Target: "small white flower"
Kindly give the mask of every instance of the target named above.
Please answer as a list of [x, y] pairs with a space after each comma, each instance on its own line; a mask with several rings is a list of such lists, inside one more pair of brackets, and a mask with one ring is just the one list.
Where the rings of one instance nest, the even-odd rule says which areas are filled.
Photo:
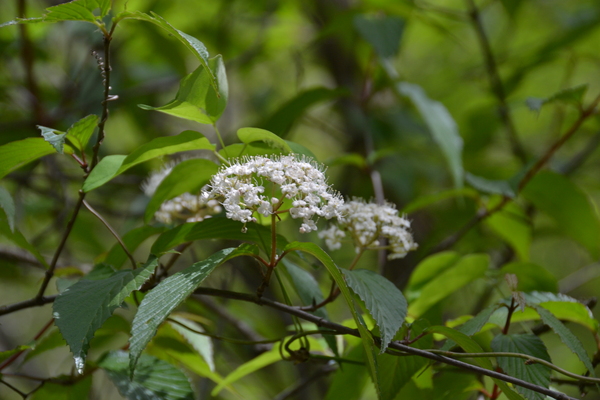
[[219, 199], [225, 209], [227, 217], [244, 223], [254, 221], [253, 213], [257, 212], [265, 216], [287, 211], [278, 209], [286, 199], [291, 200], [292, 206], [289, 211], [292, 218], [301, 218], [303, 222], [299, 232], [309, 232], [317, 229], [314, 219], [319, 217], [330, 218], [340, 216], [339, 209], [344, 202], [340, 195], [332, 191], [327, 182], [322, 167], [303, 157], [299, 159], [295, 154], [269, 157], [260, 156], [246, 157], [229, 166], [223, 166], [213, 177], [208, 189], [203, 189], [203, 197]]
[[419, 246], [415, 243], [410, 230], [410, 222], [405, 218], [398, 216], [398, 212], [393, 204], [387, 203], [380, 205], [373, 203], [367, 203], [361, 199], [354, 199], [347, 202], [340, 207], [343, 216], [338, 218], [338, 222], [318, 235], [325, 240], [329, 249], [333, 250], [341, 248], [341, 241], [348, 232], [353, 239], [357, 252], [366, 249], [377, 249], [382, 247], [378, 240], [380, 236], [387, 238], [388, 244], [385, 248], [389, 249], [388, 259], [403, 258], [410, 250], [414, 250]]

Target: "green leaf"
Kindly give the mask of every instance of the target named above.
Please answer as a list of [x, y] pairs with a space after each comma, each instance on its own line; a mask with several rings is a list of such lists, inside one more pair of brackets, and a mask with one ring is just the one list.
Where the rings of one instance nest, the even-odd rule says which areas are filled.
[[158, 111], [181, 118], [198, 122], [202, 124], [214, 124], [219, 119], [226, 107], [228, 95], [228, 86], [224, 63], [221, 56], [220, 55], [208, 60], [209, 69], [218, 81], [219, 92], [215, 92], [211, 85], [212, 76], [203, 66], [199, 66], [194, 72], [188, 75], [181, 80], [179, 90], [174, 100], [167, 104], [161, 107], [153, 107], [145, 105], [139, 105], [141, 109]]
[[558, 335], [561, 340], [583, 363], [593, 377], [596, 377], [594, 368], [590, 359], [582, 344], [576, 336], [558, 319], [549, 311], [543, 307], [534, 305], [533, 307], [540, 316], [543, 322], [547, 325]]
[[[35, 391], [28, 399], [33, 400], [85, 400], [90, 398], [92, 383], [92, 375], [90, 375], [74, 382], [72, 376], [61, 376], [55, 377], [50, 381], [45, 382], [40, 389]], [[65, 383], [59, 383], [63, 381]]]
[[5, 217], [11, 232], [14, 233], [15, 225], [15, 205], [11, 195], [4, 187], [0, 186], [0, 206], [4, 211]]
[[32, 348], [34, 344], [29, 344], [27, 345], [21, 345], [16, 347], [16, 348], [0, 352], [0, 363], [16, 354], [21, 352]]
[[[510, 335], [499, 335], [494, 338], [491, 343], [491, 348], [497, 352], [507, 352], [527, 354], [547, 361], [551, 361], [544, 344], [538, 337], [530, 334], [512, 334]], [[502, 370], [509, 375], [543, 387], [548, 388], [550, 384], [550, 369], [543, 365], [534, 363], [530, 364], [526, 364], [526, 360], [520, 358], [508, 357], [498, 357], [498, 363]], [[529, 400], [544, 400], [547, 396], [531, 390], [517, 385], [517, 391], [519, 392]]]
[[248, 144], [259, 141], [264, 143], [268, 145], [269, 147], [280, 150], [285, 153], [289, 153], [293, 151], [292, 150], [286, 141], [280, 137], [269, 131], [262, 129], [258, 128], [246, 127], [247, 128], [242, 128], [237, 131], [237, 135], [241, 142]]
[[291, 141], [285, 140], [285, 141], [290, 148], [293, 153], [297, 154], [304, 155], [313, 159], [316, 160], [317, 158], [314, 154], [314, 153], [304, 146], [297, 143]]
[[59, 330], [54, 328], [50, 333], [46, 335], [40, 340], [35, 344], [34, 348], [25, 355], [24, 362], [26, 362], [47, 351], [52, 350], [56, 348], [65, 346], [66, 344]]
[[[133, 229], [125, 234], [121, 238], [127, 249], [132, 252], [147, 239], [152, 236], [162, 233], [168, 229], [163, 226], [158, 227], [150, 226], [143, 226], [138, 228]], [[106, 264], [111, 265], [116, 268], [120, 268], [127, 259], [128, 258], [122, 246], [118, 243], [113, 245], [106, 258], [102, 261]]]
[[261, 142], [255, 142], [249, 145], [248, 144], [236, 143], [225, 147], [221, 149], [218, 153], [224, 158], [228, 159], [237, 158], [243, 156], [255, 156], [259, 155], [262, 156], [277, 155], [282, 154], [282, 151], [277, 149], [272, 148], [265, 144]]
[[508, 273], [517, 275], [518, 281], [517, 290], [524, 292], [540, 291], [549, 292], [558, 292], [558, 283], [556, 277], [546, 269], [538, 265], [528, 262], [513, 262], [503, 266], [499, 273], [503, 276]]
[[52, 146], [47, 143], [43, 138], [29, 138], [18, 141], [14, 141], [1, 146], [0, 147], [0, 178], [2, 178], [9, 173], [22, 166], [46, 155], [54, 153], [55, 151]]
[[330, 89], [322, 87], [316, 87], [299, 93], [293, 98], [287, 101], [263, 122], [260, 126], [269, 131], [274, 132], [281, 137], [286, 137], [295, 124], [305, 113], [309, 108], [318, 103], [331, 100], [348, 95], [348, 90], [338, 89]]
[[[480, 331], [483, 327], [488, 321], [494, 312], [498, 309], [499, 305], [493, 305], [486, 308], [480, 312], [474, 317], [470, 319], [458, 328], [458, 331], [468, 336], [472, 336]], [[457, 344], [453, 340], [449, 340], [440, 348], [443, 350], [449, 350]]]
[[[243, 225], [240, 221], [235, 221], [222, 217], [216, 217], [193, 223], [186, 223], [178, 226], [161, 234], [152, 247], [151, 252], [158, 255], [162, 254], [174, 248], [180, 244], [197, 240], [212, 239], [221, 239], [238, 240], [260, 244], [270, 244], [270, 228], [253, 223], [246, 224], [247, 228], [247, 233], [242, 232]], [[277, 235], [278, 248], [286, 245], [287, 241], [283, 236]]]
[[444, 251], [427, 257], [421, 261], [413, 271], [407, 286], [409, 292], [418, 291], [433, 279], [445, 271], [453, 267], [461, 258], [457, 252], [451, 251]]
[[38, 125], [37, 127], [41, 130], [41, 135], [43, 136], [44, 140], [48, 142], [59, 154], [63, 154], [63, 149], [65, 141], [66, 133], [61, 132], [50, 128]]
[[[324, 400], [358, 400], [362, 398], [362, 393], [367, 382], [368, 378], [368, 373], [364, 366], [349, 363], [343, 365], [343, 368], [339, 368], [335, 373]], [[346, 359], [357, 361], [366, 361], [365, 351], [363, 345], [358, 345], [351, 348], [349, 352], [345, 356]]]
[[256, 371], [281, 360], [281, 357], [278, 346], [274, 346], [271, 350], [262, 354], [243, 364], [224, 377], [223, 381], [216, 386], [211, 392], [211, 396], [217, 396], [223, 388]]
[[[382, 400], [393, 400], [404, 385], [410, 381], [412, 376], [428, 364], [428, 361], [424, 358], [416, 356], [395, 356], [387, 354], [382, 354], [377, 356], [381, 386]], [[408, 335], [412, 339], [414, 339], [429, 327], [429, 323], [425, 320], [420, 319], [409, 325], [404, 325], [394, 339], [399, 340], [405, 339]], [[426, 335], [415, 342], [412, 346], [421, 349], [430, 349], [433, 345], [433, 339], [432, 335]]]
[[0, 237], [3, 236], [14, 243], [21, 248], [26, 250], [30, 253], [39, 261], [41, 265], [48, 269], [49, 267], [45, 259], [39, 252], [36, 247], [32, 246], [17, 228], [12, 229], [9, 224], [10, 224], [10, 219], [5, 213], [4, 208], [0, 207]]
[[522, 191], [523, 197], [530, 201], [539, 209], [555, 220], [557, 224], [566, 235], [577, 241], [587, 249], [594, 258], [600, 257], [600, 222], [596, 209], [587, 195], [567, 178], [554, 172], [542, 171], [534, 177]]
[[86, 180], [83, 185], [83, 191], [88, 192], [99, 187], [134, 166], [157, 157], [184, 151], [205, 149], [214, 150], [215, 146], [208, 141], [203, 135], [198, 132], [187, 130], [175, 136], [162, 137], [156, 138], [149, 142], [137, 148], [129, 156], [115, 155], [104, 157], [92, 171]]
[[454, 198], [462, 198], [466, 197], [468, 198], [479, 199], [479, 194], [471, 188], [452, 189], [429, 195], [422, 196], [411, 202], [401, 209], [401, 213], [411, 213], [430, 206], [441, 201]]
[[181, 162], [173, 167], [172, 171], [160, 183], [147, 206], [144, 217], [145, 223], [148, 223], [164, 202], [184, 193], [196, 193], [205, 185], [209, 182], [211, 177], [218, 171], [218, 167], [214, 162], [204, 159], [189, 159]]
[[353, 22], [356, 29], [363, 38], [371, 44], [379, 56], [384, 59], [394, 57], [398, 52], [402, 35], [404, 31], [405, 23], [404, 19], [394, 16], [386, 16], [378, 14], [372, 15], [359, 14], [355, 16]]
[[340, 290], [350, 309], [351, 313], [359, 331], [367, 359], [369, 370], [379, 398], [381, 396], [380, 387], [374, 341], [372, 336], [364, 324], [364, 322], [357, 312], [352, 295], [344, 279], [340, 270], [328, 254], [319, 247], [313, 243], [292, 242], [284, 248], [283, 252], [300, 251], [313, 255], [323, 264], [330, 274]]
[[67, 131], [67, 139], [74, 143], [80, 152], [84, 153], [86, 147], [98, 123], [98, 116], [94, 115], [89, 115], [84, 118], [74, 123]]
[[[26, 23], [52, 22], [67, 21], [84, 21], [93, 23], [100, 22], [103, 17], [107, 15], [111, 7], [111, 0], [76, 0], [47, 8], [43, 17], [26, 19], [18, 18], [0, 25], [0, 27], [17, 24]], [[100, 16], [97, 16], [93, 13], [96, 9], [100, 9]]]
[[484, 193], [491, 194], [498, 194], [512, 198], [515, 198], [515, 193], [509, 182], [504, 180], [491, 180], [478, 176], [472, 174], [467, 172], [465, 176], [466, 181], [472, 186], [476, 189]]
[[[532, 228], [529, 218], [521, 208], [516, 203], [509, 203], [504, 208], [485, 219], [484, 223], [489, 227], [501, 238], [509, 244], [516, 252], [521, 260], [525, 261], [529, 259], [529, 254], [532, 238]], [[489, 209], [498, 203], [490, 201], [487, 206]]]
[[171, 326], [200, 354], [212, 372], [215, 371], [213, 348], [211, 338], [194, 332], [192, 330], [203, 332], [205, 331], [200, 325], [181, 316], [173, 316], [170, 318], [178, 323], [170, 322]]
[[188, 379], [182, 372], [169, 363], [148, 355], [141, 355], [132, 380], [128, 372], [128, 353], [123, 351], [112, 351], [101, 359], [98, 365], [107, 372], [110, 379], [115, 385], [123, 396], [130, 400], [194, 400], [195, 396]]
[[402, 325], [406, 317], [407, 309], [407, 305], [406, 300], [399, 289], [391, 282], [384, 277], [367, 269], [347, 270], [343, 269], [342, 271], [348, 287], [364, 302], [367, 309], [375, 321], [381, 333], [381, 341], [380, 354], [384, 353], [388, 345]]
[[216, 93], [221, 93], [221, 89], [219, 87], [220, 82], [218, 77], [214, 75], [213, 71], [209, 66], [209, 54], [204, 44], [197, 39], [175, 28], [159, 15], [153, 12], [149, 15], [138, 11], [134, 12], [123, 11], [115, 18], [116, 20], [127, 19], [134, 19], [141, 20], [153, 23], [166, 30], [169, 34], [177, 39], [182, 43], [197, 57], [201, 64], [205, 69], [209, 76], [210, 83]]
[[[468, 353], [484, 353], [484, 352], [480, 345], [472, 339], [463, 333], [447, 327], [441, 326], [434, 326], [428, 329], [429, 332], [442, 334], [456, 343]], [[497, 379], [493, 379], [495, 383], [510, 400], [522, 400], [522, 397], [515, 392], [503, 381]], [[484, 357], [477, 357], [472, 360], [481, 367], [490, 370], [495, 370], [490, 360]]]
[[577, 106], [581, 106], [584, 96], [587, 91], [589, 84], [583, 84], [575, 87], [562, 90], [547, 98], [543, 99], [531, 97], [526, 100], [526, 105], [533, 111], [539, 112], [543, 105], [556, 102], [573, 104]]
[[135, 270], [124, 270], [113, 273], [109, 278], [97, 280], [83, 279], [71, 286], [58, 296], [53, 305], [53, 315], [56, 324], [65, 340], [69, 346], [73, 354], [77, 371], [82, 374], [90, 341], [94, 335], [95, 331], [100, 327], [134, 290], [138, 289], [153, 273], [159, 259], [152, 256], [144, 266]]
[[463, 185], [464, 172], [462, 162], [462, 155], [463, 141], [459, 133], [456, 123], [446, 108], [442, 103], [429, 99], [423, 89], [418, 85], [405, 82], [401, 82], [397, 84], [398, 90], [401, 94], [410, 98], [419, 112], [432, 135], [445, 157], [451, 172], [455, 188], [461, 188]]
[[185, 300], [216, 267], [230, 259], [244, 255], [254, 254], [257, 250], [254, 246], [244, 244], [238, 248], [229, 248], [221, 250], [204, 260], [196, 263], [186, 269], [167, 278], [150, 291], [146, 295], [141, 303], [133, 321], [130, 341], [130, 369], [132, 373], [143, 350], [156, 333], [158, 326], [164, 322], [171, 312]]
[[[457, 261], [423, 286], [419, 292], [419, 297], [409, 305], [408, 312], [410, 316], [417, 317], [422, 315], [431, 307], [448, 296], [474, 280], [484, 276], [489, 266], [489, 256], [486, 254], [472, 254], [464, 257]], [[448, 260], [454, 257], [447, 255]]]

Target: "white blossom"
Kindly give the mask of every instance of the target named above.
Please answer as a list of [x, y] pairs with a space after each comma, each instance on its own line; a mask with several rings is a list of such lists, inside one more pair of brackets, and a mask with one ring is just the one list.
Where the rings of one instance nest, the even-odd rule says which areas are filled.
[[405, 217], [400, 217], [394, 205], [390, 203], [380, 205], [372, 202], [368, 203], [361, 199], [354, 199], [345, 203], [341, 208], [342, 216], [337, 218], [337, 224], [331, 225], [329, 229], [318, 234], [324, 240], [329, 249], [333, 250], [341, 248], [341, 242], [346, 236], [346, 231], [353, 239], [357, 252], [366, 249], [378, 249], [382, 247], [379, 241], [379, 236], [387, 239], [388, 245], [384, 247], [389, 250], [388, 259], [403, 258], [410, 250], [414, 250], [419, 246], [415, 243], [410, 230], [410, 223]]
[[[202, 192], [206, 197], [219, 199], [225, 210], [228, 218], [246, 223], [256, 221], [253, 215], [255, 211], [267, 217], [276, 212], [289, 212], [292, 218], [302, 219], [300, 233], [309, 232], [317, 229], [315, 219], [319, 217], [330, 218], [341, 216], [339, 210], [344, 201], [340, 195], [331, 190], [321, 166], [304, 157], [299, 158], [295, 154], [269, 157], [260, 156], [246, 157], [230, 165], [224, 166], [213, 176], [209, 187]], [[291, 207], [287, 210], [280, 209], [286, 199], [291, 200]]]

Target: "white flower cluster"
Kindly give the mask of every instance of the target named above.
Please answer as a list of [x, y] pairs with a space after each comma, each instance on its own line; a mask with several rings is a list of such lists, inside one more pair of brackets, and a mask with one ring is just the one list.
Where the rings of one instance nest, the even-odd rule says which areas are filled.
[[[341, 196], [331, 190], [321, 167], [303, 157], [299, 158], [295, 155], [282, 155], [269, 158], [262, 156], [246, 157], [231, 165], [223, 167], [213, 176], [208, 190], [203, 190], [202, 197], [206, 199], [218, 198], [225, 209], [227, 217], [244, 223], [254, 221], [253, 213], [257, 212], [265, 216], [269, 216], [276, 212], [281, 213], [288, 210], [292, 218], [301, 218], [303, 222], [300, 228], [301, 233], [317, 230], [314, 217], [332, 218], [341, 216], [340, 209], [344, 202]], [[291, 200], [291, 207], [287, 210], [278, 210], [286, 199]]]
[[385, 246], [390, 252], [387, 259], [403, 258], [410, 250], [415, 250], [418, 246], [414, 241], [410, 230], [410, 222], [399, 215], [393, 204], [387, 203], [380, 205], [373, 203], [367, 203], [361, 199], [354, 199], [344, 204], [341, 211], [343, 216], [338, 219], [338, 223], [319, 233], [319, 237], [324, 239], [329, 249], [333, 250], [341, 248], [341, 240], [346, 237], [346, 232], [350, 233], [358, 252], [362, 249], [378, 249], [382, 247], [379, 241], [380, 236], [386, 238], [389, 244]]

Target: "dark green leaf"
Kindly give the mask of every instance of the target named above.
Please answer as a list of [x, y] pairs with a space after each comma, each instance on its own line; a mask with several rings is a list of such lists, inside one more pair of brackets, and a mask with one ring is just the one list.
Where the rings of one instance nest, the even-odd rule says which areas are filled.
[[364, 302], [367, 309], [375, 321], [381, 333], [381, 341], [380, 354], [384, 353], [387, 347], [406, 318], [407, 306], [406, 300], [398, 288], [386, 278], [374, 272], [365, 269], [349, 270], [342, 269], [348, 287]]
[[5, 217], [11, 232], [14, 233], [15, 225], [15, 205], [11, 195], [4, 187], [0, 186], [0, 206], [4, 211]]
[[43, 138], [28, 138], [21, 140], [8, 143], [4, 145], [0, 146], [0, 178], [1, 178], [16, 169], [26, 164], [44, 156], [55, 152], [52, 146], [47, 143]]
[[281, 138], [273, 133], [264, 129], [248, 127], [246, 128], [242, 128], [237, 131], [237, 135], [241, 142], [248, 144], [259, 141], [264, 143], [268, 145], [269, 147], [280, 150], [285, 153], [289, 153], [293, 151], [292, 150], [286, 141]]
[[[339, 368], [335, 373], [324, 400], [358, 400], [362, 398], [362, 393], [368, 381], [368, 371], [363, 365], [349, 364], [343, 364], [343, 368]], [[355, 345], [344, 357], [347, 359], [367, 363], [364, 347], [360, 345]]]
[[517, 290], [524, 292], [540, 291], [547, 292], [558, 292], [558, 283], [556, 277], [546, 269], [538, 265], [527, 262], [514, 262], [505, 265], [501, 268], [500, 272], [502, 276], [508, 273], [517, 275], [518, 283]]
[[32, 246], [29, 242], [17, 228], [11, 229], [8, 217], [6, 216], [3, 208], [0, 208], [0, 237], [3, 236], [21, 248], [26, 250], [32, 254], [40, 263], [43, 266], [47, 269], [49, 267], [44, 257], [39, 252], [36, 247]]
[[67, 139], [74, 143], [80, 152], [83, 153], [98, 123], [98, 116], [94, 115], [89, 115], [84, 118], [74, 123], [67, 131]]
[[53, 305], [53, 316], [57, 325], [73, 354], [76, 367], [79, 373], [83, 373], [87, 352], [89, 348], [89, 343], [95, 332], [100, 327], [134, 290], [138, 289], [153, 273], [159, 259], [152, 256], [144, 266], [135, 270], [125, 270], [116, 272], [106, 279], [94, 280], [83, 279], [70, 287], [58, 296]]
[[106, 371], [110, 379], [115, 385], [123, 396], [130, 400], [194, 400], [195, 397], [188, 378], [179, 370], [172, 365], [164, 361], [148, 355], [141, 355], [134, 374], [131, 380], [128, 368], [129, 355], [123, 351], [114, 351], [109, 353], [99, 362], [99, 366]]
[[362, 37], [371, 44], [379, 56], [384, 59], [393, 57], [398, 53], [400, 42], [404, 29], [405, 23], [404, 19], [394, 16], [372, 15], [365, 15], [363, 14], [354, 16], [354, 26]]
[[311, 158], [316, 160], [317, 158], [314, 154], [314, 153], [304, 146], [297, 143], [291, 141], [285, 140], [285, 141], [290, 148], [293, 153], [297, 154], [304, 155]]
[[398, 90], [401, 94], [410, 98], [419, 112], [432, 135], [445, 157], [451, 172], [455, 187], [459, 188], [463, 186], [463, 182], [464, 174], [462, 162], [462, 155], [463, 141], [459, 133], [456, 123], [446, 108], [442, 103], [428, 98], [423, 89], [418, 85], [405, 82], [401, 82], [397, 84]]
[[[140, 244], [150, 237], [164, 232], [168, 228], [164, 227], [142, 226], [143, 227], [136, 228], [124, 234], [121, 238], [129, 251], [133, 252]], [[127, 255], [120, 244], [116, 243], [111, 249], [106, 257], [103, 261], [106, 264], [111, 265], [116, 268], [120, 268], [127, 259]]]
[[539, 314], [543, 322], [547, 325], [559, 336], [561, 340], [573, 353], [577, 355], [593, 377], [596, 377], [594, 368], [590, 359], [582, 344], [576, 336], [558, 319], [549, 311], [543, 307], [534, 305], [533, 307]]
[[522, 3], [522, 0], [501, 0], [501, 3], [506, 10], [512, 19], [513, 18], [514, 18], [519, 8]]
[[161, 107], [153, 107], [145, 105], [139, 105], [141, 109], [158, 111], [178, 117], [198, 122], [202, 124], [214, 124], [222, 114], [227, 104], [228, 92], [228, 87], [226, 74], [224, 64], [220, 55], [208, 60], [209, 69], [218, 81], [219, 92], [216, 92], [211, 85], [212, 76], [203, 66], [199, 66], [195, 71], [182, 79], [180, 85], [176, 98], [169, 103]]
[[[38, 390], [37, 390], [27, 399], [34, 400], [86, 400], [90, 398], [92, 383], [92, 375], [90, 375], [74, 382], [72, 376], [63, 376], [53, 377], [52, 381], [45, 382], [43, 386]], [[64, 383], [59, 382], [64, 381]]]
[[458, 189], [453, 189], [430, 195], [422, 196], [413, 201], [404, 207], [401, 211], [403, 213], [411, 213], [441, 201], [453, 198], [461, 198], [466, 197], [468, 198], [479, 199], [479, 195], [476, 191], [471, 188], [462, 188]]
[[[486, 324], [493, 313], [498, 309], [499, 305], [493, 305], [486, 308], [480, 312], [474, 317], [470, 319], [458, 328], [458, 331], [468, 336], [472, 336], [480, 331], [485, 324]], [[449, 340], [442, 346], [442, 350], [449, 350], [457, 344], [453, 340]]]
[[515, 198], [515, 193], [508, 181], [502, 180], [491, 180], [478, 176], [472, 174], [467, 172], [465, 176], [466, 181], [472, 186], [480, 191], [484, 193], [491, 194], [498, 194], [512, 198]]
[[232, 258], [244, 255], [253, 254], [257, 251], [254, 246], [243, 245], [238, 248], [229, 248], [221, 250], [205, 260], [196, 263], [184, 270], [167, 278], [146, 294], [139, 308], [133, 321], [130, 342], [130, 369], [132, 373], [143, 350], [154, 336], [159, 325], [163, 323], [172, 311], [184, 301], [217, 266]]
[[543, 171], [536, 175], [522, 191], [523, 197], [530, 201], [538, 208], [554, 219], [563, 232], [581, 244], [597, 259], [600, 255], [600, 221], [595, 207], [587, 195], [566, 177], [550, 171]]
[[86, 180], [83, 185], [83, 191], [88, 192], [102, 185], [134, 166], [157, 157], [184, 151], [205, 149], [214, 150], [215, 146], [208, 141], [203, 135], [197, 132], [188, 130], [183, 132], [176, 136], [160, 137], [153, 140], [137, 148], [129, 156], [117, 155], [108, 156], [102, 159], [92, 171]]
[[[510, 335], [498, 335], [492, 340], [491, 345], [493, 351], [500, 352], [507, 352], [527, 354], [547, 361], [551, 361], [544, 344], [537, 336], [529, 334], [512, 334]], [[520, 358], [508, 357], [498, 357], [498, 363], [502, 370], [509, 375], [543, 387], [548, 388], [550, 384], [550, 369], [543, 365], [534, 363], [530, 364], [526, 364], [526, 360]], [[544, 400], [546, 396], [532, 390], [517, 386], [517, 390], [529, 400]]]
[[175, 166], [169, 174], [160, 183], [147, 206], [144, 218], [147, 224], [159, 209], [162, 203], [184, 193], [197, 193], [202, 187], [208, 183], [210, 179], [217, 171], [218, 167], [214, 162], [204, 159], [189, 159], [181, 162]]

